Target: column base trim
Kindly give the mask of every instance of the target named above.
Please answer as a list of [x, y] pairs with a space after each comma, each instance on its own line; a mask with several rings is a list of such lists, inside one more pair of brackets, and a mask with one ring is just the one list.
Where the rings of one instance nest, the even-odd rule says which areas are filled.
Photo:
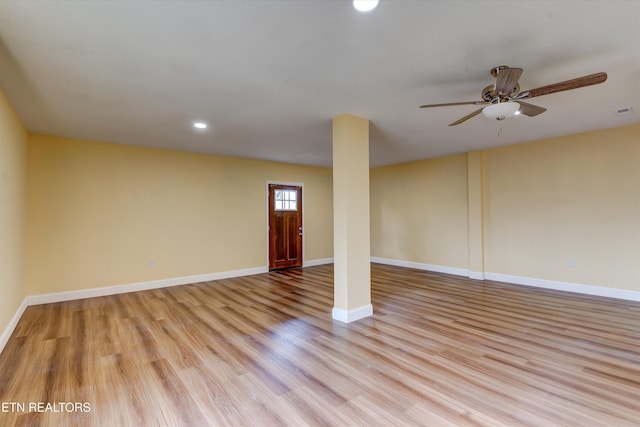
[[373, 306], [370, 304], [350, 310], [345, 310], [334, 307], [332, 311], [332, 319], [345, 323], [350, 323], [373, 315]]

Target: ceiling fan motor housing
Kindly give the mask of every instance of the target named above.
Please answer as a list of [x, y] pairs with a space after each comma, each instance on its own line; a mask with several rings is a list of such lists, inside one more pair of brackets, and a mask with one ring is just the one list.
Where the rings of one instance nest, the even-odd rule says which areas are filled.
[[[513, 97], [517, 95], [520, 91], [520, 87], [518, 83], [516, 83], [511, 93], [507, 94], [498, 95], [496, 92], [496, 83], [495, 83], [484, 88], [481, 95], [482, 99], [490, 103], [496, 103], [509, 101]], [[501, 65], [491, 69], [490, 73], [493, 77], [497, 79], [501, 71], [508, 69], [510, 69], [510, 67], [506, 65]]]
[[481, 96], [484, 101], [491, 103], [505, 102], [509, 100], [520, 92], [520, 85], [517, 83], [512, 92], [507, 96], [499, 96], [495, 91], [495, 84], [487, 86], [483, 90]]

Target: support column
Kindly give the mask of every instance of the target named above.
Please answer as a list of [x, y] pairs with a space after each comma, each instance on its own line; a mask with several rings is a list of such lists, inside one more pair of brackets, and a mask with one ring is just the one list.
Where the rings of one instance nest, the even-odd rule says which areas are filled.
[[333, 196], [334, 228], [334, 307], [332, 313], [332, 318], [346, 323], [358, 320], [373, 314], [371, 301], [370, 244], [369, 164], [369, 121], [363, 118], [346, 114], [333, 117]]
[[484, 262], [484, 237], [483, 202], [484, 198], [483, 191], [483, 154], [480, 150], [467, 153], [468, 163], [468, 169], [467, 173], [468, 181], [468, 273], [469, 278], [483, 280], [485, 271]]

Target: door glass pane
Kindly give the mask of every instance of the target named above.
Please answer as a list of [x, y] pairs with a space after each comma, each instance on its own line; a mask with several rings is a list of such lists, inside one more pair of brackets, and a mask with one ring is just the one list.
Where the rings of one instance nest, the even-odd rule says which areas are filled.
[[275, 207], [274, 207], [276, 211], [283, 210], [297, 210], [297, 190], [290, 190], [276, 189], [275, 192]]

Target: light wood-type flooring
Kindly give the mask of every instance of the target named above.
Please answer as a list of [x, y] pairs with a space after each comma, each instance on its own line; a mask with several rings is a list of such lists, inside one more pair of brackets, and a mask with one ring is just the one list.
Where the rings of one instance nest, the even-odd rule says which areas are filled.
[[347, 325], [331, 319], [333, 267], [328, 265], [96, 298], [28, 307], [0, 357], [0, 426], [24, 425], [59, 426], [418, 426], [640, 426], [640, 303], [538, 289], [374, 264], [372, 268], [373, 316]]

